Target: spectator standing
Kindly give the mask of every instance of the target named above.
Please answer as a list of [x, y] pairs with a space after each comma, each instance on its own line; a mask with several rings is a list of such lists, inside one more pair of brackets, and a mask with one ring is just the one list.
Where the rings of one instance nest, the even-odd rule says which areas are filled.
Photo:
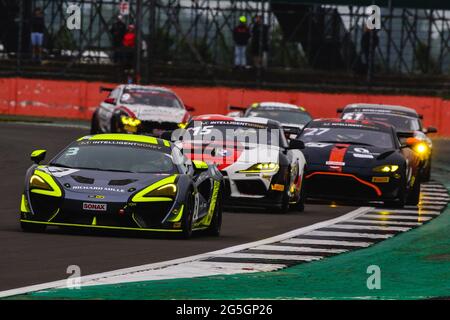
[[42, 58], [42, 49], [44, 37], [45, 25], [44, 15], [42, 9], [38, 7], [39, 8], [35, 8], [33, 15], [31, 19], [31, 33], [32, 55], [32, 60], [40, 63]]
[[375, 51], [379, 43], [379, 38], [375, 29], [369, 29], [366, 25], [361, 39], [361, 48], [364, 59], [364, 64], [366, 71], [369, 67], [369, 65], [373, 64], [374, 57], [375, 53]]
[[128, 82], [131, 83], [132, 81], [132, 77], [134, 65], [134, 61], [136, 40], [135, 26], [132, 24], [130, 24], [127, 31], [124, 36], [123, 39], [122, 43], [124, 51], [124, 57], [125, 61], [124, 66], [125, 71], [128, 75]]
[[239, 25], [234, 28], [233, 33], [233, 37], [235, 45], [235, 49], [234, 56], [235, 56], [234, 63], [235, 68], [245, 68], [247, 64], [246, 54], [246, 50], [250, 37], [250, 31], [247, 25], [247, 19], [244, 15], [239, 18]]
[[121, 62], [121, 53], [123, 44], [122, 44], [125, 33], [126, 35], [127, 29], [126, 25], [123, 21], [123, 19], [122, 15], [118, 15], [116, 19], [116, 20], [111, 27], [110, 32], [112, 37], [113, 59], [114, 63], [118, 63]]
[[254, 65], [257, 69], [262, 67], [263, 58], [265, 61], [267, 57], [268, 47], [268, 37], [269, 25], [263, 25], [261, 16], [257, 15], [254, 19], [254, 24], [252, 29], [251, 38], [251, 49], [253, 60]]

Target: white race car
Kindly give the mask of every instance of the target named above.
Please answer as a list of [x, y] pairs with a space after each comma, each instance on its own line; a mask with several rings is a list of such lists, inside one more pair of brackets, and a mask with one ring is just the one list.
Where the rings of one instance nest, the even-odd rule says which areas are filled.
[[119, 85], [114, 89], [100, 88], [101, 91], [110, 91], [108, 97], [101, 103], [92, 116], [91, 129], [91, 134], [104, 133], [147, 133], [152, 135], [159, 136], [166, 131], [171, 131], [188, 122], [190, 118], [189, 111], [195, 110], [191, 107], [185, 106], [182, 101], [174, 92], [169, 89], [155, 86], [129, 85]]
[[294, 138], [301, 129], [312, 120], [312, 116], [308, 113], [304, 107], [299, 106], [292, 104], [276, 102], [261, 102], [257, 103], [253, 103], [249, 108], [245, 108], [234, 106], [229, 106], [230, 110], [237, 110], [228, 114], [229, 115], [237, 116], [237, 113], [241, 113], [241, 117], [260, 117], [269, 119], [279, 121], [285, 131], [287, 137]]
[[175, 140], [182, 140], [181, 144], [185, 155], [193, 160], [200, 160], [210, 164], [215, 163], [224, 176], [226, 204], [234, 206], [246, 206], [271, 208], [281, 212], [287, 212], [291, 206], [302, 212], [304, 208], [304, 198], [303, 177], [306, 161], [300, 149], [304, 148], [303, 142], [296, 140], [292, 140], [288, 143], [279, 122], [262, 118], [236, 118], [220, 115], [204, 115], [192, 118], [186, 128], [180, 131], [181, 135], [171, 137]]

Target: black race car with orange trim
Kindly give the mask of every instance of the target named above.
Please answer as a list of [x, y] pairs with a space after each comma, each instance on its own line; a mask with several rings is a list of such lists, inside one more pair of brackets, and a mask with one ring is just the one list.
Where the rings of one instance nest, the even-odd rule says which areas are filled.
[[45, 157], [45, 150], [35, 150], [30, 157], [35, 163], [27, 170], [20, 210], [21, 214], [20, 223], [24, 231], [42, 232], [49, 226], [97, 229], [110, 229], [141, 232], [160, 232], [180, 234], [186, 238], [190, 237], [193, 231], [202, 230], [211, 235], [219, 235], [222, 218], [222, 205], [223, 177], [216, 167], [200, 162], [194, 162], [182, 155], [181, 150], [168, 141], [153, 137], [125, 134], [100, 134], [81, 138], [71, 144], [57, 155], [46, 165], [39, 164]]
[[418, 205], [420, 190], [420, 171], [424, 163], [414, 150], [414, 145], [421, 142], [414, 138], [407, 138], [405, 145], [401, 145], [395, 130], [392, 126], [377, 122], [336, 119], [318, 119], [310, 122], [303, 130], [298, 138], [304, 142], [305, 146], [303, 153], [306, 160], [305, 183], [307, 198], [324, 198], [334, 200], [379, 201], [389, 206], [402, 207], [406, 204], [411, 205]]

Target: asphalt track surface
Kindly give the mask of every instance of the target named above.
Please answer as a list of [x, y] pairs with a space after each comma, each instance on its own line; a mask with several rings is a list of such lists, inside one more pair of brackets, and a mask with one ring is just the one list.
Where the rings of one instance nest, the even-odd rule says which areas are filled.
[[88, 134], [88, 130], [70, 127], [67, 128], [14, 123], [0, 122], [0, 269], [0, 291], [68, 278], [67, 269], [69, 265], [77, 265], [81, 268], [82, 276], [86, 275], [157, 262], [180, 258], [216, 250], [277, 235], [298, 228], [337, 217], [356, 208], [345, 206], [332, 207], [328, 205], [307, 204], [304, 213], [290, 212], [286, 214], [236, 210], [224, 214], [221, 237], [196, 236], [189, 240], [172, 239], [168, 237], [134, 237], [111, 234], [69, 232], [55, 228], [43, 234], [23, 233], [18, 224], [20, 200], [26, 170], [31, 164], [29, 156], [34, 149], [47, 149], [47, 160], [78, 137]]

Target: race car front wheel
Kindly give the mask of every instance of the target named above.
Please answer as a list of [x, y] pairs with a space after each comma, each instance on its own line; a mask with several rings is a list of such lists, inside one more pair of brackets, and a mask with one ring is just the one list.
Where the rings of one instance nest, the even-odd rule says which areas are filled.
[[295, 205], [295, 210], [299, 212], [303, 212], [305, 208], [305, 184], [302, 176], [302, 179], [300, 189], [300, 197], [298, 201]]
[[217, 198], [213, 216], [211, 222], [210, 226], [205, 231], [207, 235], [215, 236], [219, 236], [220, 234], [221, 227], [222, 223], [222, 213], [223, 209], [222, 202], [222, 192], [218, 192], [220, 193], [217, 196]]
[[36, 232], [34, 233], [44, 232], [46, 229], [46, 225], [42, 224], [29, 223], [25, 222], [21, 222], [21, 229], [25, 232]]
[[406, 204], [415, 206], [418, 205], [420, 198], [420, 193], [421, 183], [419, 179], [419, 177], [418, 176], [414, 182], [414, 184], [410, 191], [409, 191], [407, 199]]
[[[401, 185], [398, 192], [397, 199], [393, 200], [384, 201], [385, 206], [395, 208], [402, 208], [405, 206], [406, 200], [406, 182], [402, 181]], [[404, 179], [406, 180], [406, 176]]]
[[186, 210], [184, 214], [183, 213], [182, 230], [182, 235], [184, 239], [188, 239], [192, 236], [193, 222], [194, 207], [195, 205], [194, 200], [194, 196], [192, 192], [188, 192], [188, 196], [185, 205]]
[[94, 112], [93, 117], [92, 115], [91, 126], [90, 133], [92, 134], [96, 134], [100, 133], [100, 129], [99, 125], [97, 112]]

